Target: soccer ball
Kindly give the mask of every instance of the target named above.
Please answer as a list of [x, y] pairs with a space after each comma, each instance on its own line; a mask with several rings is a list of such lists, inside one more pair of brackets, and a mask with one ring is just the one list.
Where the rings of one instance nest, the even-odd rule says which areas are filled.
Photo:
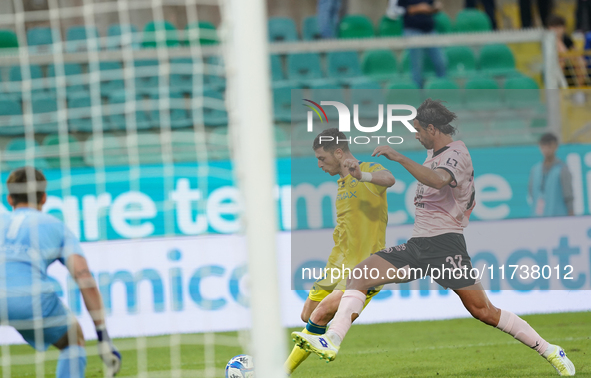
[[242, 354], [243, 355], [238, 355], [232, 358], [228, 363], [225, 370], [225, 378], [254, 378], [254, 372], [253, 359], [251, 356]]

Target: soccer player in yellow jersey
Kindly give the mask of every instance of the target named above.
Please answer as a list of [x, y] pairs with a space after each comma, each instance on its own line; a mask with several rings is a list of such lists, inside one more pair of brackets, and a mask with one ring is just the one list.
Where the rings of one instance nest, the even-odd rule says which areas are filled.
[[[360, 262], [372, 254], [385, 248], [385, 234], [388, 218], [386, 189], [396, 183], [393, 175], [381, 165], [377, 163], [359, 161], [351, 154], [346, 135], [335, 128], [331, 128], [320, 133], [313, 142], [313, 147], [319, 168], [332, 176], [339, 175], [336, 201], [337, 223], [333, 235], [335, 244], [329, 257], [326, 268], [342, 271], [346, 268], [352, 269]], [[328, 324], [332, 319], [337, 310], [346, 285], [346, 276], [334, 281], [329, 273], [326, 277], [316, 282], [304, 305], [301, 317], [307, 324], [302, 332], [319, 335], [324, 334]], [[290, 374], [311, 354], [295, 346], [285, 364], [286, 371]], [[367, 292], [365, 305], [378, 293], [381, 286]]]

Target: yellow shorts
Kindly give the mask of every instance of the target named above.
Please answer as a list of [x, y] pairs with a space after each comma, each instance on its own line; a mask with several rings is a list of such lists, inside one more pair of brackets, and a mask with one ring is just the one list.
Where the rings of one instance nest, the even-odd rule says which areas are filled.
[[[308, 297], [311, 301], [320, 302], [332, 292], [328, 290], [324, 290], [318, 287], [317, 283], [314, 283], [314, 285], [310, 291]], [[383, 285], [368, 290], [363, 309], [367, 306], [373, 297], [378, 294], [383, 287]], [[340, 286], [344, 286], [339, 283], [335, 288], [335, 290], [341, 290], [344, 292], [346, 290]]]

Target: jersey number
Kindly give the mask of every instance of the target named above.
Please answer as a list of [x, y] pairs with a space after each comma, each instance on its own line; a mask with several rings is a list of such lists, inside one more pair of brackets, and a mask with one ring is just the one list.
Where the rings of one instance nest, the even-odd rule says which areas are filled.
[[13, 217], [13, 218], [11, 223], [8, 229], [6, 236], [7, 239], [12, 240], [16, 238], [18, 234], [18, 232], [26, 216], [26, 214], [18, 214]]
[[462, 256], [460, 255], [455, 255], [455, 260], [457, 260], [457, 265], [455, 261], [454, 262], [454, 257], [450, 256], [449, 255], [446, 259], [446, 262], [450, 263], [453, 267], [455, 269], [461, 269], [462, 265], [461, 263], [462, 261]]
[[[455, 167], [457, 166], [458, 162], [456, 159], [448, 158], [447, 163], [446, 161], [446, 165], [449, 165]], [[452, 162], [453, 160], [453, 164]]]

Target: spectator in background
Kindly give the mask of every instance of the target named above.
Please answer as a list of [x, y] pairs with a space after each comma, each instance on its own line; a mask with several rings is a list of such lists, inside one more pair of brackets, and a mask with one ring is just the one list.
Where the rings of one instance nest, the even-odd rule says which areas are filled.
[[318, 0], [317, 5], [317, 17], [318, 29], [321, 38], [325, 39], [336, 38], [339, 23], [341, 19], [346, 12], [347, 4], [347, 0]]
[[573, 203], [574, 199], [571, 174], [566, 164], [555, 157], [558, 146], [558, 140], [556, 136], [551, 133], [546, 133], [541, 138], [539, 144], [544, 160], [533, 167], [530, 173], [529, 186], [529, 195], [532, 202], [532, 216], [559, 216], [574, 215]]
[[570, 36], [566, 32], [566, 20], [561, 16], [554, 14], [549, 16], [547, 21], [548, 29], [555, 32], [556, 36], [557, 51], [559, 54], [559, 63], [569, 86], [574, 87], [584, 86], [587, 85], [587, 74], [585, 61], [583, 57], [577, 54], [575, 55], [571, 54], [566, 56], [564, 54], [574, 49], [574, 43]]
[[[441, 2], [432, 0], [389, 0], [388, 8], [386, 15], [394, 20], [403, 14], [404, 36], [415, 36], [436, 34], [435, 25], [434, 14], [441, 10]], [[423, 72], [423, 57], [426, 52], [432, 61], [437, 77], [445, 77], [445, 58], [441, 49], [437, 47], [431, 48], [417, 48], [409, 50], [412, 79], [421, 88], [423, 84], [422, 70]]]
[[[522, 28], [528, 28], [532, 27], [532, 5], [531, 0], [519, 0], [520, 14], [521, 18]], [[549, 16], [552, 11], [552, 0], [537, 0], [537, 3], [540, 17], [542, 21], [544, 27], [547, 27], [547, 20]]]
[[465, 0], [465, 8], [477, 8], [477, 1], [479, 1], [482, 5], [491, 22], [493, 30], [497, 30], [496, 15], [496, 9], [495, 0]]

